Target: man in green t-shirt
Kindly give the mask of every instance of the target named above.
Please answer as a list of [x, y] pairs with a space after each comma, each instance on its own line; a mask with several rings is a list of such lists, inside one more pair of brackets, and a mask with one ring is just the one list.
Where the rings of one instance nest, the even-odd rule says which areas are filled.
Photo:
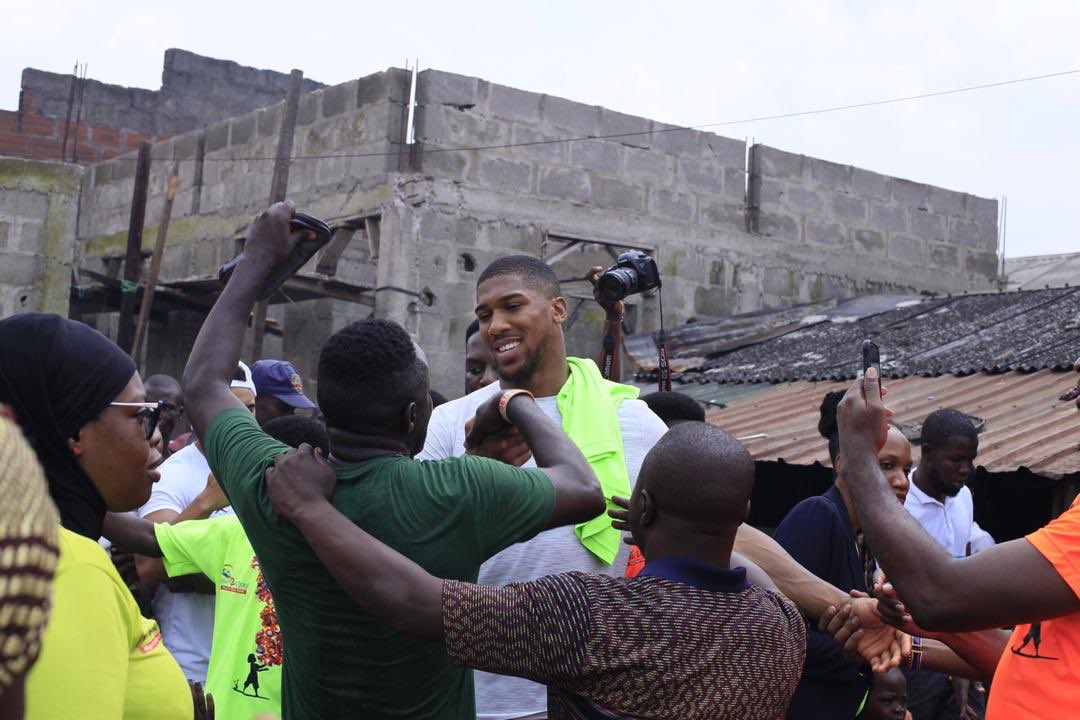
[[[476, 456], [421, 463], [410, 457], [422, 448], [431, 411], [427, 366], [420, 351], [401, 327], [389, 321], [368, 319], [348, 326], [331, 337], [321, 352], [317, 373], [318, 399], [331, 439], [330, 461], [339, 480], [332, 504], [346, 517], [436, 576], [475, 582], [480, 564], [502, 549], [548, 528], [587, 521], [602, 511], [604, 503], [597, 479], [577, 447], [531, 402], [523, 403], [516, 423], [537, 461], [537, 469], [524, 470]], [[267, 497], [263, 474], [286, 446], [265, 435], [248, 412], [240, 407], [228, 387], [258, 290], [274, 265], [286, 258], [296, 242], [290, 238], [291, 203], [278, 203], [257, 217], [249, 229], [242, 259], [200, 331], [183, 377], [188, 412], [211, 466], [245, 530], [271, 588], [285, 644], [282, 711], [284, 718], [475, 718], [471, 673], [452, 665], [440, 644], [405, 635], [356, 607], [292, 525], [276, 518]], [[479, 411], [473, 442], [505, 429], [505, 407], [515, 390], [496, 396]]]

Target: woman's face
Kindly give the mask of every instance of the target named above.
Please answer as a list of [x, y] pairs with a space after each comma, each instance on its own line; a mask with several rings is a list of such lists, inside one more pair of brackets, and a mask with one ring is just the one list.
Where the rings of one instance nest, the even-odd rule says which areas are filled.
[[[138, 508], [149, 499], [153, 483], [157, 481], [159, 473], [154, 469], [162, 459], [160, 433], [156, 428], [152, 440], [146, 440], [144, 418], [139, 414], [142, 408], [107, 406], [100, 415], [82, 428], [72, 445], [77, 461], [90, 478], [104, 499], [108, 510], [122, 512]], [[136, 403], [145, 401], [145, 393], [140, 374], [136, 371], [123, 391], [115, 398], [114, 402]]]
[[910, 443], [900, 430], [890, 425], [886, 443], [878, 453], [879, 465], [896, 497], [902, 504], [907, 496], [909, 485], [909, 476], [912, 466], [912, 456]]

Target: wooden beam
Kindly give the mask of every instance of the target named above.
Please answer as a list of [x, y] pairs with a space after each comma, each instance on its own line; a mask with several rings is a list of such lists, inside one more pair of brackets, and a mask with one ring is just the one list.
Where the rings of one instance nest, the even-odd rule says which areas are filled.
[[142, 242], [149, 177], [151, 144], [145, 141], [140, 143], [137, 159], [126, 252], [123, 273], [122, 294], [117, 339], [117, 344], [126, 352], [131, 353], [134, 337], [134, 312], [136, 305], [136, 296], [142, 264]]
[[[303, 73], [300, 69], [293, 69], [290, 74], [275, 157], [270, 192], [269, 205], [285, 200], [287, 195], [288, 177], [300, 95], [302, 87]], [[254, 310], [252, 354], [252, 360], [261, 359], [266, 325], [267, 302], [256, 302]]]
[[138, 365], [148, 328], [150, 313], [156, 289], [173, 204], [177, 191], [178, 182], [179, 162], [174, 162], [169, 175], [165, 202], [162, 211], [148, 276], [145, 283], [145, 288], [140, 307], [132, 356]]
[[339, 259], [356, 232], [355, 228], [347, 226], [341, 226], [335, 230], [333, 237], [321, 252], [317, 262], [316, 271], [322, 274], [331, 276], [335, 275]]

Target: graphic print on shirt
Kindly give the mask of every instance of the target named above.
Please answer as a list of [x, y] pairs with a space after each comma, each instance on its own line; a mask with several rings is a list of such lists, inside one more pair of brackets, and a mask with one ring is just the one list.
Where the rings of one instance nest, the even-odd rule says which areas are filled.
[[[1031, 659], [1054, 660], [1058, 660], [1059, 658], [1045, 655], [1041, 655], [1039, 650], [1041, 642], [1041, 622], [1035, 622], [1030, 626], [1029, 630], [1022, 640], [1021, 644], [1015, 647], [1011, 648], [1011, 652], [1017, 655]], [[1029, 645], [1033, 645], [1033, 650], [1024, 651]]]
[[247, 594], [249, 583], [245, 582], [239, 581], [234, 577], [231, 564], [226, 563], [223, 567], [221, 573], [222, 577], [222, 581], [219, 587], [222, 591], [232, 592], [243, 595]]
[[[234, 679], [233, 690], [249, 697], [267, 699], [259, 695], [259, 673], [268, 671], [271, 666], [281, 666], [283, 661], [283, 649], [280, 630], [273, 599], [266, 583], [257, 557], [252, 556], [251, 567], [257, 570], [255, 585], [256, 596], [264, 605], [260, 612], [261, 626], [255, 637], [255, 651], [247, 655], [245, 662], [247, 673], [241, 688], [239, 678]], [[244, 593], [248, 584], [242, 582], [245, 588]]]

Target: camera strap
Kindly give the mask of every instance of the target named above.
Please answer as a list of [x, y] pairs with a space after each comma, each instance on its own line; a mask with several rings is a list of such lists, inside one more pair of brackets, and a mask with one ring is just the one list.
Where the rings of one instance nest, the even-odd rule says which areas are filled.
[[600, 370], [603, 378], [607, 379], [611, 379], [616, 349], [615, 346], [615, 340], [612, 334], [609, 332], [605, 334], [602, 343], [602, 348], [601, 365]]
[[660, 391], [671, 391], [671, 375], [664, 331], [661, 329], [659, 334], [658, 351], [658, 385]]
[[664, 329], [663, 309], [662, 300], [662, 287], [657, 292], [658, 297], [660, 328], [657, 339], [658, 355], [658, 385], [660, 391], [671, 391], [671, 373], [666, 345], [666, 337]]

